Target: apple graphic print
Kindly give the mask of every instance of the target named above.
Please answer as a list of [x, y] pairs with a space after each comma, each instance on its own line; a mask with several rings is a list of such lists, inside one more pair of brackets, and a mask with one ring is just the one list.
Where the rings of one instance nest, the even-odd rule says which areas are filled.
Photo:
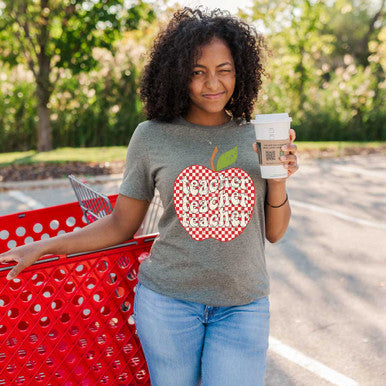
[[182, 170], [177, 177], [174, 184], [173, 193], [174, 205], [179, 221], [186, 231], [194, 240], [201, 241], [209, 238], [213, 238], [223, 242], [228, 242], [238, 237], [249, 223], [255, 205], [255, 188], [251, 177], [244, 170], [235, 167], [227, 168], [237, 160], [238, 153], [237, 146], [220, 155], [215, 169], [214, 160], [218, 151], [217, 145], [210, 159], [211, 169], [201, 165], [191, 165]]

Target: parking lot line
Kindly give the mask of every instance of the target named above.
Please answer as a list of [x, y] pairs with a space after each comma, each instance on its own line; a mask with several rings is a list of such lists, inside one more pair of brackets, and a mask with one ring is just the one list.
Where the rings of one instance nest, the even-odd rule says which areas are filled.
[[362, 225], [367, 226], [373, 227], [379, 229], [386, 229], [386, 224], [379, 222], [374, 222], [347, 215], [332, 209], [326, 208], [319, 206], [294, 200], [290, 200], [290, 205], [296, 206], [318, 212], [332, 215], [338, 218], [355, 223]]
[[269, 349], [277, 354], [319, 376], [319, 377], [328, 381], [335, 385], [342, 386], [357, 386], [358, 382], [324, 365], [320, 362], [311, 358], [296, 350], [284, 344], [274, 337], [270, 336], [269, 339]]
[[12, 191], [8, 191], [8, 195], [14, 199], [27, 205], [29, 208], [34, 209], [40, 209], [45, 207], [43, 204], [37, 201], [31, 197], [18, 190], [10, 190]]

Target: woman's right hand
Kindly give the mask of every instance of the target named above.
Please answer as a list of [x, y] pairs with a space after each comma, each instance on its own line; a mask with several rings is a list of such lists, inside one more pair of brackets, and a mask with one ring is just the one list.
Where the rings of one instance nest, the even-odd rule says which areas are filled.
[[43, 255], [42, 250], [40, 244], [36, 242], [37, 243], [33, 243], [17, 247], [8, 251], [4, 253], [0, 254], [0, 263], [4, 264], [13, 261], [18, 262], [7, 275], [7, 280], [11, 280], [17, 276], [22, 270], [28, 267], [34, 263]]

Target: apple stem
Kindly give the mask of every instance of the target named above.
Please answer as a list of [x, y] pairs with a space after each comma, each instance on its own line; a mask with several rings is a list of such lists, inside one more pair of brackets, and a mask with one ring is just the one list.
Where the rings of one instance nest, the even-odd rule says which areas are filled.
[[210, 163], [212, 171], [216, 171], [214, 165], [214, 160], [218, 151], [217, 145], [216, 145], [213, 151], [210, 159]]

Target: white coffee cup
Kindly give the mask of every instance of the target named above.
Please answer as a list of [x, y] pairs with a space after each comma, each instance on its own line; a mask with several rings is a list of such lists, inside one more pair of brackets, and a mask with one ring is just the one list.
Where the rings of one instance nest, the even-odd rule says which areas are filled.
[[288, 170], [283, 165], [280, 160], [280, 156], [285, 153], [281, 150], [282, 146], [289, 143], [289, 134], [290, 124], [292, 120], [287, 113], [277, 113], [275, 114], [260, 114], [256, 115], [255, 119], [251, 121], [254, 125], [256, 137], [261, 175], [263, 179], [284, 178], [288, 177]]

